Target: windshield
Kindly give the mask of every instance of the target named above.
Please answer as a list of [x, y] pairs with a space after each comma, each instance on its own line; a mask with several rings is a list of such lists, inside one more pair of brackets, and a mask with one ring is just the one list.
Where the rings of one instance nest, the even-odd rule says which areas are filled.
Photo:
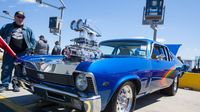
[[125, 40], [127, 41], [107, 41], [100, 43], [100, 49], [104, 56], [107, 55], [125, 56], [133, 56], [142, 57], [146, 57], [147, 53], [147, 43], [143, 41], [133, 40], [129, 41]]

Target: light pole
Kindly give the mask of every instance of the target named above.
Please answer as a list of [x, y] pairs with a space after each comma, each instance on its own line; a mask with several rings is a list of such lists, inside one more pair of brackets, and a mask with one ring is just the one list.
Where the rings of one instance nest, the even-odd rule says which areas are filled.
[[153, 36], [153, 40], [156, 41], [157, 35], [157, 27], [158, 25], [162, 25], [164, 24], [165, 8], [164, 4], [164, 0], [146, 0], [146, 7], [144, 7], [143, 14], [143, 19], [142, 24], [145, 25], [151, 25], [149, 26], [153, 29], [154, 33]]
[[149, 26], [153, 29], [154, 33], [153, 36], [153, 40], [156, 41], [157, 35], [157, 25], [151, 24], [151, 26]]
[[[66, 8], [64, 3], [63, 0], [59, 0], [62, 5], [61, 7], [58, 7], [51, 4], [47, 3], [42, 0], [36, 0], [37, 3], [46, 5], [57, 9], [61, 11], [60, 20], [61, 20], [60, 24], [62, 24], [62, 22], [64, 10]], [[61, 45], [61, 27], [59, 30], [59, 42]]]
[[14, 20], [13, 16], [11, 16], [9, 12], [5, 10], [2, 11], [2, 12], [7, 15], [11, 17], [8, 17], [0, 15], [0, 17], [5, 18], [3, 19]]

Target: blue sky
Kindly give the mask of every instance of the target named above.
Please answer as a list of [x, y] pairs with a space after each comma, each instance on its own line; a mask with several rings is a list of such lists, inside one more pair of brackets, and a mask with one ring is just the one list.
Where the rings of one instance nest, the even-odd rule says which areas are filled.
[[[117, 38], [140, 37], [144, 37], [152, 39], [153, 33], [152, 29], [148, 26], [142, 25], [142, 21], [143, 7], [145, 6], [146, 0], [63, 0], [67, 8], [64, 11], [62, 31], [62, 39], [61, 46], [63, 47], [66, 45], [70, 44], [70, 39], [80, 36], [78, 33], [70, 29], [70, 24], [72, 20], [84, 19], [88, 19], [89, 23], [98, 28], [102, 35], [102, 37], [98, 38], [98, 41], [109, 39]], [[164, 25], [160, 25], [158, 28], [158, 40], [164, 43], [174, 44], [178, 43], [182, 45], [178, 53], [184, 59], [194, 59], [194, 57], [200, 55], [200, 16], [200, 10], [199, 3], [200, 5], [200, 0], [165, 0], [166, 12]], [[0, 0], [0, 15], [6, 15], [1, 12], [5, 10], [9, 11], [12, 16], [16, 11], [21, 10], [25, 12], [26, 16], [25, 22], [27, 26], [31, 27], [34, 32], [36, 40], [38, 36], [44, 34], [50, 45], [50, 50], [54, 46], [54, 42], [59, 38], [50, 33], [48, 27], [49, 17], [56, 16], [60, 16], [60, 11], [51, 7], [40, 5], [34, 2], [34, 0]], [[59, 0], [42, 0], [46, 2], [53, 4], [57, 6], [61, 6]], [[0, 18], [0, 26], [13, 21]]]

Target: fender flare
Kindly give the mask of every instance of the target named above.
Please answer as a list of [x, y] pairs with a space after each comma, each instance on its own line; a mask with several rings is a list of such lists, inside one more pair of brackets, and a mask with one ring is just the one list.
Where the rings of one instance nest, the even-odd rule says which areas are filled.
[[129, 74], [131, 75], [127, 75], [116, 82], [115, 86], [112, 92], [112, 95], [111, 93], [107, 102], [108, 104], [114, 95], [118, 90], [125, 82], [129, 81], [133, 82], [136, 86], [136, 88], [137, 94], [138, 94], [141, 88], [141, 83], [140, 79], [137, 75]]

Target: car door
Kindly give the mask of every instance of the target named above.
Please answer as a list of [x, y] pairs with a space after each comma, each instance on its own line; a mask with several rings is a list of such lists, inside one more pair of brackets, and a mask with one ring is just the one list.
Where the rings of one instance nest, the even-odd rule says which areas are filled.
[[170, 69], [171, 65], [172, 66], [169, 61], [169, 57], [165, 46], [157, 44], [154, 44], [153, 47], [151, 57], [151, 68], [152, 66], [151, 70], [152, 74], [151, 79], [150, 90], [151, 92], [161, 89], [164, 85], [165, 87], [167, 83], [162, 81], [162, 80], [165, 75]]

